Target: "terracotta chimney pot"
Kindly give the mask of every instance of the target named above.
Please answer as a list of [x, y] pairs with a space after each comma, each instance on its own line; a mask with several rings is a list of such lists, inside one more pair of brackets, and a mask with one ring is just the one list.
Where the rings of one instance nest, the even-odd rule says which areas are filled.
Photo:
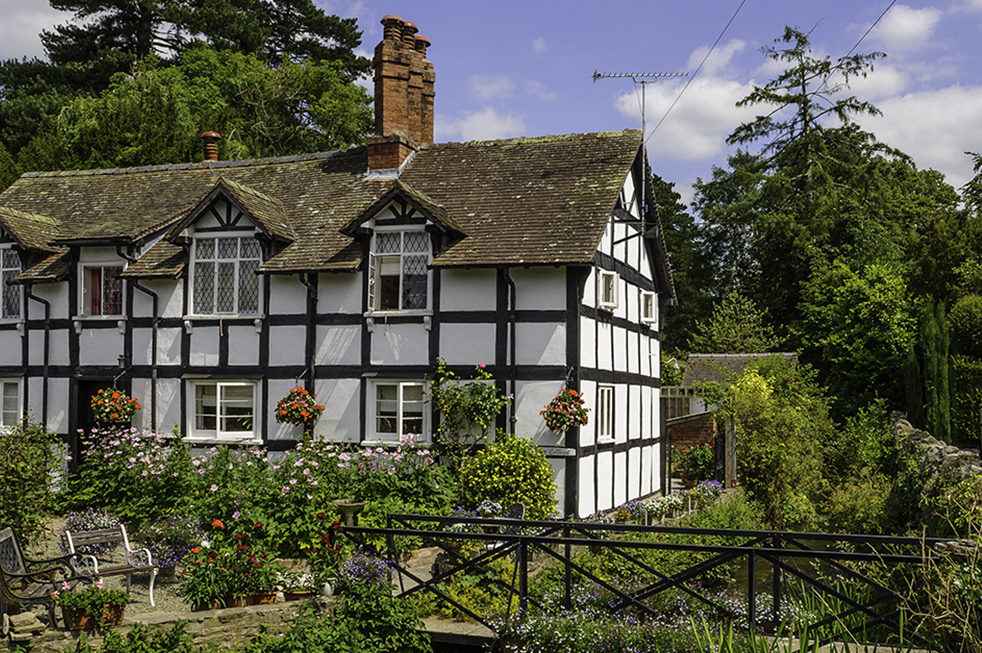
[[201, 137], [204, 143], [204, 153], [206, 161], [218, 161], [218, 142], [221, 138], [219, 134], [215, 132], [209, 131], [201, 134]]
[[431, 46], [430, 40], [426, 37], [418, 34], [415, 38], [415, 47], [416, 51], [423, 53], [425, 57], [426, 50]]
[[418, 32], [418, 28], [414, 22], [404, 21], [402, 29], [402, 33], [403, 45], [410, 50], [414, 49], [415, 45], [415, 36]]
[[399, 42], [402, 38], [402, 26], [404, 21], [400, 16], [394, 15], [387, 15], [382, 18], [381, 23], [384, 27], [383, 36], [383, 40], [395, 41]]

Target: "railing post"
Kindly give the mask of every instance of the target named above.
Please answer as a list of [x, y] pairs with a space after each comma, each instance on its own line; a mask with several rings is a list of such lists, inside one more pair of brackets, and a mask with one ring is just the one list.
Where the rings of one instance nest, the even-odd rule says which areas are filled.
[[[782, 558], [776, 555], [772, 567], [773, 571], [772, 578], [773, 585], [772, 589], [773, 599], [772, 618], [775, 626], [780, 623], [781, 619], [780, 615], [782, 594], [782, 571], [780, 564]], [[782, 548], [783, 542], [781, 537], [775, 536], [772, 543], [772, 548], [777, 549]]]
[[[564, 545], [564, 607], [568, 610], [572, 610], [572, 581], [571, 558], [571, 546], [567, 541]], [[571, 534], [569, 526], [566, 524], [563, 528], [563, 539], [568, 540]]]
[[517, 551], [517, 559], [519, 578], [520, 607], [522, 614], [526, 614], [528, 599], [528, 578], [527, 549], [527, 542], [524, 536], [519, 536]]
[[755, 586], [756, 574], [756, 559], [754, 551], [752, 549], [748, 551], [748, 626], [756, 632], [756, 590]]

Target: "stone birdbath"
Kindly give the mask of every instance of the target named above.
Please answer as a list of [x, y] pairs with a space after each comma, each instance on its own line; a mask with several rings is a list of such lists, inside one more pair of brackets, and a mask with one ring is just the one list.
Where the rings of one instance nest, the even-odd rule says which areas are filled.
[[340, 510], [345, 525], [349, 527], [355, 527], [357, 524], [357, 516], [363, 509], [367, 503], [366, 501], [358, 501], [348, 498], [332, 500], [332, 502]]

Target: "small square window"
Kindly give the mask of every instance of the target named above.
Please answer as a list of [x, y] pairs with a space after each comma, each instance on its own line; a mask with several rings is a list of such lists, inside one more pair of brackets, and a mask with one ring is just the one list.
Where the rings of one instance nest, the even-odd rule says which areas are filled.
[[612, 311], [618, 307], [618, 297], [619, 275], [614, 272], [599, 269], [597, 279], [598, 281], [597, 294], [598, 307], [604, 310]]
[[373, 381], [372, 409], [374, 430], [370, 435], [370, 439], [385, 441], [398, 441], [404, 437], [412, 435], [418, 438], [425, 434], [426, 418], [424, 384], [419, 381]]
[[214, 438], [254, 438], [256, 434], [255, 423], [256, 410], [255, 405], [255, 383], [248, 381], [197, 381], [193, 384], [193, 412], [191, 433], [193, 437]]

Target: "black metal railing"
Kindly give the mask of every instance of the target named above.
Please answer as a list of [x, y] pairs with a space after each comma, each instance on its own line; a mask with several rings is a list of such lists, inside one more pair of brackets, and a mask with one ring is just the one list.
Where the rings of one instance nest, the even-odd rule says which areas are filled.
[[[489, 582], [505, 590], [509, 598], [506, 620], [510, 617], [515, 600], [522, 611], [532, 607], [551, 612], [556, 608], [542, 604], [529, 595], [529, 560], [540, 555], [562, 566], [564, 609], [573, 608], [574, 575], [587, 579], [614, 595], [613, 613], [628, 608], [653, 616], [657, 613], [646, 600], [673, 588], [724, 614], [733, 611], [702, 590], [696, 580], [715, 569], [745, 560], [747, 569], [746, 592], [747, 623], [756, 625], [758, 596], [769, 595], [775, 620], [779, 616], [788, 590], [812, 592], [833, 608], [809, 627], [810, 632], [848, 620], [867, 633], [878, 626], [911, 639], [911, 633], [902, 633], [901, 609], [912, 599], [904, 587], [890, 587], [863, 570], [870, 565], [919, 566], [932, 554], [933, 547], [948, 540], [904, 537], [770, 531], [726, 530], [586, 522], [467, 518], [418, 515], [389, 515], [386, 528], [347, 528], [341, 533], [354, 543], [364, 545], [367, 536], [386, 543], [387, 552], [400, 551], [399, 539], [412, 537], [440, 550], [430, 574], [420, 574], [402, 563], [398, 555], [391, 553], [390, 560], [401, 597], [430, 592], [496, 633], [496, 624], [457, 601], [440, 586], [459, 574], [483, 573]], [[575, 554], [583, 546], [606, 550], [636, 570], [635, 586], [629, 590], [603, 578], [577, 562]], [[670, 573], [662, 572], [639, 555], [647, 549], [699, 553], [702, 559], [688, 568]], [[510, 584], [488, 571], [488, 564], [506, 557], [513, 565]], [[758, 589], [758, 573], [762, 562], [771, 567], [769, 591]], [[866, 598], [843, 590], [844, 582], [866, 590]], [[726, 538], [727, 544], [698, 543], [699, 538]], [[473, 543], [460, 552], [454, 544], [461, 542]], [[652, 540], [654, 534], [669, 535], [670, 539]], [[690, 536], [694, 542], [679, 541]]]

